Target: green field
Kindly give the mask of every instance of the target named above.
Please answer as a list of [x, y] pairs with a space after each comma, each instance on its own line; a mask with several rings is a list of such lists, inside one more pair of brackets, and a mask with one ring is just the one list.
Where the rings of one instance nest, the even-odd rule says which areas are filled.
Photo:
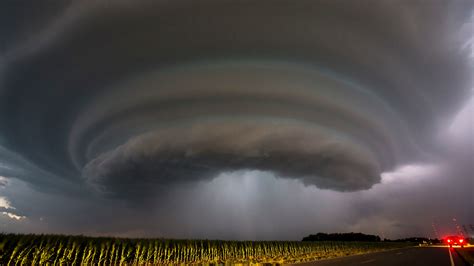
[[231, 241], [209, 240], [178, 240], [156, 239], [134, 239], [102, 237], [98, 238], [78, 236], [0, 234], [0, 265], [21, 264], [101, 264], [105, 265], [116, 264], [185, 264], [195, 263], [204, 264], [225, 264], [244, 263], [248, 264], [265, 263], [293, 263], [341, 256], [379, 251], [409, 246], [411, 244], [403, 243], [377, 242], [311, 242], [289, 241]]

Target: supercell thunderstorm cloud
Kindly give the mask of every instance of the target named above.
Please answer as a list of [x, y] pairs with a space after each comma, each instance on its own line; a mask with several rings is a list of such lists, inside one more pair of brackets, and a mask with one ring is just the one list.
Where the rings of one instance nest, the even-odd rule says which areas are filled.
[[[306, 234], [322, 231], [362, 231], [396, 237], [422, 232], [433, 237], [432, 222], [450, 231], [452, 215], [468, 224], [473, 222], [473, 104], [473, 3], [469, 1], [226, 1], [181, 1], [98, 1], [6, 2], [1, 4], [0, 85], [0, 190], [1, 231], [79, 233], [134, 236], [195, 237], [249, 239], [297, 239]], [[457, 199], [456, 207], [445, 202], [446, 193]], [[426, 217], [409, 217], [414, 210]]]

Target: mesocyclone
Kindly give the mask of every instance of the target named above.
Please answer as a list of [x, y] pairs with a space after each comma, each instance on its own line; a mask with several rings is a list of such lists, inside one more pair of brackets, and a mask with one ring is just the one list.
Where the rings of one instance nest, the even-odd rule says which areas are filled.
[[[203, 1], [200, 5], [182, 0], [173, 3], [140, 1], [134, 4], [124, 2], [105, 7], [95, 4], [83, 4], [73, 19], [65, 20], [61, 15], [44, 23], [44, 29], [20, 48], [7, 50], [3, 64], [0, 117], [3, 146], [53, 176], [92, 184], [101, 191], [116, 195], [127, 193], [145, 194], [158, 186], [211, 179], [223, 172], [243, 169], [269, 171], [282, 178], [296, 178], [309, 185], [340, 191], [366, 190], [380, 181], [380, 174], [406, 162], [420, 159], [433, 146], [431, 133], [439, 117], [448, 114], [468, 91], [469, 72], [464, 52], [451, 48], [458, 44], [451, 30], [463, 24], [462, 19], [458, 23], [432, 20], [443, 11], [435, 7], [394, 5], [387, 1], [363, 7], [352, 4], [308, 1], [291, 2], [287, 1]], [[65, 12], [69, 17], [74, 9], [68, 8]], [[436, 25], [439, 32], [428, 31]], [[452, 7], [461, 10], [463, 5], [459, 4]], [[36, 47], [34, 38], [41, 40]]]
[[301, 178], [307, 183], [326, 188], [342, 190], [364, 189], [379, 181], [380, 171], [393, 166], [397, 158], [407, 146], [405, 127], [384, 102], [367, 91], [337, 80], [308, 67], [294, 64], [256, 61], [240, 62], [217, 62], [178, 67], [170, 70], [149, 73], [111, 88], [84, 107], [84, 111], [76, 121], [70, 135], [69, 148], [72, 160], [78, 170], [84, 169], [85, 178], [103, 181], [110, 178], [110, 186], [118, 176], [132, 182], [138, 178], [151, 182], [163, 183], [214, 177], [220, 172], [244, 169], [253, 169], [273, 171], [283, 177]]

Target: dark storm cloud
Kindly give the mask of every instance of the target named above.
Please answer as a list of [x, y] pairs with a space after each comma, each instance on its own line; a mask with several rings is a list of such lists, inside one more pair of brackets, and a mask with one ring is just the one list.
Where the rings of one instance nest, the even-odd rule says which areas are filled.
[[15, 171], [22, 171], [22, 164], [34, 167], [36, 175], [20, 174], [16, 176], [39, 187], [55, 184], [62, 190], [77, 188], [87, 182], [102, 191], [121, 197], [152, 194], [155, 187], [211, 179], [223, 172], [246, 169], [269, 171], [281, 177], [299, 179], [306, 184], [339, 191], [364, 190], [379, 182], [381, 173], [413, 160], [426, 160], [436, 144], [432, 134], [440, 122], [458, 108], [471, 86], [471, 71], [467, 57], [469, 51], [460, 49], [466, 38], [457, 33], [471, 15], [471, 1], [436, 2], [416, 1], [264, 1], [136, 2], [120, 1], [116, 3], [84, 1], [79, 3], [55, 5], [47, 9], [48, 15], [39, 15], [41, 8], [31, 14], [14, 4], [1, 9], [32, 18], [31, 27], [18, 22], [18, 16], [4, 16], [5, 25], [16, 25], [17, 30], [3, 29], [5, 40], [1, 56], [0, 118], [1, 146], [19, 158], [13, 165], [6, 160], [2, 175], [15, 176]]
[[367, 189], [380, 179], [373, 164], [375, 159], [365, 155], [363, 151], [358, 151], [349, 143], [330, 141], [331, 138], [322, 134], [320, 129], [301, 129], [300, 125], [289, 126], [278, 124], [266, 124], [260, 120], [250, 124], [222, 122], [216, 123], [202, 122], [189, 128], [166, 129], [131, 140], [114, 151], [102, 154], [86, 165], [84, 176], [91, 178], [93, 182], [104, 184], [106, 188], [121, 187], [121, 193], [125, 193], [133, 187], [139, 178], [142, 183], [137, 194], [144, 193], [149, 185], [154, 183], [163, 184], [212, 178], [224, 171], [232, 171], [240, 169], [257, 169], [271, 171], [282, 177], [299, 177], [304, 179], [305, 183], [327, 188], [342, 190]]
[[6, 178], [2, 177], [0, 179], [0, 187], [5, 187], [7, 185], [7, 181]]

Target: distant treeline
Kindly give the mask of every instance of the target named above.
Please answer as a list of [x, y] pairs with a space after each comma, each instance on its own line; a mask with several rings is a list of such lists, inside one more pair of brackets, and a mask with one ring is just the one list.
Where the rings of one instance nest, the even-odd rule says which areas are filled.
[[318, 233], [314, 235], [310, 235], [306, 237], [303, 238], [302, 241], [351, 241], [372, 242], [380, 242], [381, 240], [382, 239], [378, 236], [374, 235], [369, 235], [361, 233], [356, 233], [350, 232], [352, 233], [329, 233], [331, 234], [323, 233]]
[[426, 243], [437, 244], [442, 243], [442, 241], [438, 239], [432, 239], [421, 237], [409, 237], [411, 238], [395, 239], [397, 240], [384, 239], [384, 241], [389, 242], [403, 242], [420, 243]]
[[[314, 235], [310, 235], [302, 239], [302, 241], [348, 241], [371, 242], [377, 242], [382, 241], [380, 237], [375, 235], [369, 235], [361, 233], [356, 233], [350, 232], [352, 233], [329, 233], [331, 234], [323, 233], [318, 233]], [[422, 243], [437, 244], [442, 243], [442, 240], [436, 239], [432, 239], [421, 237], [412, 237], [408, 238], [397, 239], [393, 240], [384, 238], [382, 242], [417, 243]]]

